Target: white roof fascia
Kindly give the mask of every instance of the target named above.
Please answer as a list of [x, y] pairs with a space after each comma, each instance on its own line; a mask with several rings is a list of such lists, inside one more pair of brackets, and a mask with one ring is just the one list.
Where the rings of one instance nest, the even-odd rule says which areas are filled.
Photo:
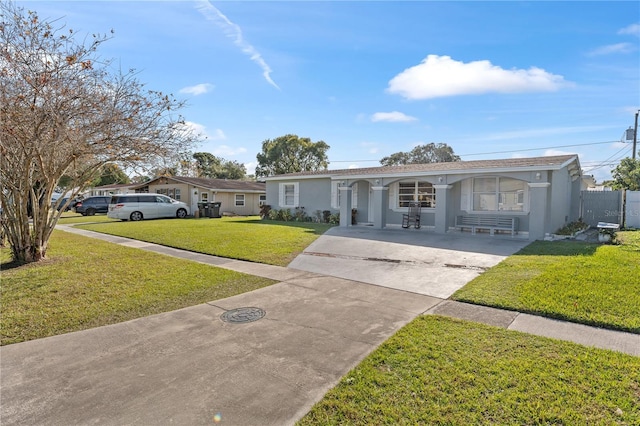
[[281, 175], [263, 178], [267, 181], [288, 180], [286, 181], [295, 180], [306, 179], [329, 178], [333, 178], [334, 174], [325, 174], [303, 175], [292, 176], [288, 175]]
[[529, 171], [536, 171], [559, 170], [571, 164], [572, 162], [577, 161], [577, 156], [574, 156], [563, 163], [550, 165], [549, 164], [505, 167], [494, 167], [463, 169], [436, 170], [407, 172], [385, 173], [344, 174], [337, 174], [329, 173], [309, 175], [288, 176], [284, 175], [265, 178], [265, 180], [297, 180], [306, 179], [329, 178], [332, 180], [353, 180], [379, 178], [391, 178], [421, 176], [431, 176], [461, 174], [476, 174], [481, 173], [485, 174], [496, 173], [503, 173]]

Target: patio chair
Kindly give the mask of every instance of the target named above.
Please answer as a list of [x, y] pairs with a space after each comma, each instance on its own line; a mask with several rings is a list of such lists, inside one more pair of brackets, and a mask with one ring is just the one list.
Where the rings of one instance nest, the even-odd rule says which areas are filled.
[[417, 229], [421, 227], [420, 222], [421, 206], [420, 202], [410, 202], [408, 208], [408, 212], [405, 214], [403, 214], [402, 223], [402, 228], [408, 228], [412, 225]]

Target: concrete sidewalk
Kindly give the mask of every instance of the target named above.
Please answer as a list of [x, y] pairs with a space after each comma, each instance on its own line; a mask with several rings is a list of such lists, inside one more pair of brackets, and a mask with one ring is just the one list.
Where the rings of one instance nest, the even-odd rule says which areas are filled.
[[[523, 314], [455, 302], [427, 295], [300, 270], [218, 258], [73, 228], [60, 226], [66, 231], [273, 279], [280, 283], [248, 293], [192, 307], [104, 327], [11, 345], [0, 348], [2, 400], [0, 416], [2, 425], [59, 424], [212, 424], [220, 419], [224, 425], [287, 425], [295, 422], [351, 369], [402, 326], [421, 314], [445, 315], [627, 353], [640, 357], [640, 335], [610, 331]], [[240, 323], [224, 322], [222, 315], [247, 306], [264, 315], [252, 322]]]

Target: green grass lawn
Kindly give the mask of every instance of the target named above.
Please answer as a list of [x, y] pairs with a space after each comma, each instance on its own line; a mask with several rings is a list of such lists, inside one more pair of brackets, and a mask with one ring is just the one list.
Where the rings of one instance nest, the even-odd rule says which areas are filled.
[[2, 273], [0, 297], [0, 344], [5, 345], [119, 322], [224, 298], [273, 284], [274, 281], [158, 254], [121, 246], [60, 231], [55, 231], [50, 241], [47, 261], [13, 268], [8, 262], [10, 258], [9, 249], [1, 249]]
[[98, 214], [91, 216], [83, 216], [77, 213], [69, 211], [63, 213], [58, 221], [59, 224], [67, 225], [70, 224], [82, 223], [105, 222], [116, 222], [119, 220], [108, 218], [106, 214]]
[[286, 266], [314, 240], [333, 225], [302, 222], [287, 222], [263, 221], [256, 217], [225, 217], [218, 219], [203, 218], [199, 219], [166, 219], [135, 222], [110, 222], [78, 225], [83, 229], [121, 236], [201, 253], [280, 266]]
[[519, 425], [551, 424], [582, 425], [640, 425], [640, 358], [458, 320], [433, 316], [423, 316], [416, 319], [389, 339], [342, 379], [297, 425], [473, 425], [484, 424]]
[[640, 333], [640, 231], [618, 232], [622, 245], [590, 244], [572, 241], [535, 242], [479, 276], [453, 295], [452, 299], [535, 314], [598, 326]]

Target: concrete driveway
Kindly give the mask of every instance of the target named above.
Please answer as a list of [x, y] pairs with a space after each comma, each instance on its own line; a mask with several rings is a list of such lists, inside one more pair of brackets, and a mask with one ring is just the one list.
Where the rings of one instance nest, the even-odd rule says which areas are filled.
[[364, 226], [355, 226], [350, 228], [334, 227], [320, 237], [290, 264], [289, 268], [332, 276], [440, 298], [448, 298], [457, 290], [481, 273], [527, 245], [529, 241], [521, 238], [499, 235], [493, 236], [454, 232], [443, 235], [420, 229], [390, 229], [378, 230]]

